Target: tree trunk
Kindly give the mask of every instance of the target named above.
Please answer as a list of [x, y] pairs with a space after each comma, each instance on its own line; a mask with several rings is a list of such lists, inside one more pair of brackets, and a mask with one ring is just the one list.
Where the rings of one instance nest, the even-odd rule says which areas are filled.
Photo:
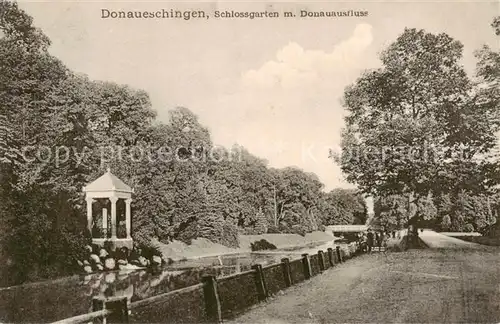
[[278, 225], [280, 221], [280, 220], [284, 218], [284, 213], [286, 212], [282, 209], [284, 209], [284, 202], [281, 206], [279, 213], [277, 215], [277, 222], [276, 226], [278, 226]]
[[407, 209], [407, 226], [409, 226], [409, 222], [411, 218], [411, 206], [413, 198], [413, 192], [411, 192], [408, 194]]
[[274, 200], [274, 225], [277, 226], [278, 226], [278, 216], [277, 205], [276, 188], [277, 187], [273, 186]]
[[[414, 193], [412, 190], [408, 195], [408, 203], [407, 220], [408, 234], [407, 232], [409, 245], [410, 248], [415, 246], [416, 242], [416, 230], [415, 232], [416, 226], [415, 221], [416, 221], [415, 217], [418, 217], [418, 209], [415, 214], [414, 216], [411, 210], [412, 204], [413, 203], [417, 202], [414, 198]], [[413, 221], [411, 227], [411, 231], [410, 228], [410, 222], [413, 218]]]

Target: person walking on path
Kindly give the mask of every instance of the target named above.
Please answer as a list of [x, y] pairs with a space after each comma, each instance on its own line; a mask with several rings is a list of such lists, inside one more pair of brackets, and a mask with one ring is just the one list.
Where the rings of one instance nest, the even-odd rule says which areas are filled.
[[379, 246], [379, 250], [382, 251], [382, 248], [385, 254], [387, 243], [387, 235], [383, 230], [380, 234], [380, 236], [379, 241], [380, 239]]
[[388, 243], [391, 237], [391, 233], [387, 231], [383, 237], [383, 242], [382, 242], [384, 254], [385, 256], [387, 252], [389, 244]]
[[385, 236], [383, 231], [380, 232], [376, 234], [378, 234], [377, 237], [377, 243], [378, 249], [380, 252], [383, 244], [384, 238], [384, 236]]
[[367, 241], [368, 253], [370, 253], [372, 252], [372, 248], [374, 244], [374, 234], [371, 229], [369, 229], [367, 235]]
[[360, 233], [360, 247], [362, 252], [367, 252], [367, 243], [366, 234], [364, 233]]

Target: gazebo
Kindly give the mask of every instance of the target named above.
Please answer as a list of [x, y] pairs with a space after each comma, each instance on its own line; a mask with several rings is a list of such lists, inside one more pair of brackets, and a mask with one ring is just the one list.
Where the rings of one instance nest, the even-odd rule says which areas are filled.
[[[111, 237], [92, 237], [92, 243], [103, 246], [106, 241], [111, 242], [113, 249], [122, 247], [126, 247], [132, 250], [133, 244], [133, 240], [131, 236], [131, 197], [134, 190], [117, 177], [111, 173], [109, 167], [107, 172], [97, 179], [83, 188], [83, 192], [85, 192], [85, 197], [87, 204], [87, 224], [88, 228], [91, 233], [94, 225], [93, 218], [93, 203], [99, 198], [109, 199], [111, 206]], [[117, 201], [122, 198], [125, 202], [125, 219], [126, 237], [117, 238]], [[102, 212], [103, 221], [102, 226], [104, 233], [107, 233], [108, 225], [108, 218], [107, 209], [103, 207]]]

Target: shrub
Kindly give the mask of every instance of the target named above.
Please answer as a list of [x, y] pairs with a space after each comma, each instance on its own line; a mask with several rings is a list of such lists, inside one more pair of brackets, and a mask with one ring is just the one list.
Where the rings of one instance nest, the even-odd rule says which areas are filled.
[[128, 260], [129, 256], [130, 256], [130, 252], [128, 248], [127, 247], [123, 247], [121, 248], [116, 250], [115, 257], [118, 259]]
[[358, 240], [357, 233], [344, 233], [343, 237], [350, 243], [350, 242], [354, 242]]
[[186, 228], [185, 233], [190, 231], [193, 233], [188, 237], [191, 239], [198, 237], [202, 237], [207, 239], [213, 242], [220, 243], [223, 235], [223, 228], [225, 223], [224, 218], [220, 216], [215, 213], [209, 213], [202, 216], [197, 220], [196, 225], [191, 228]]
[[220, 243], [228, 247], [234, 248], [238, 248], [239, 246], [239, 242], [238, 229], [236, 225], [226, 222], [223, 225], [222, 237], [220, 239]]
[[474, 232], [474, 227], [473, 225], [469, 223], [468, 225], [467, 223], [464, 229], [465, 232]]
[[292, 228], [286, 224], [279, 224], [278, 229], [279, 229], [279, 233], [293, 233]]
[[[65, 225], [55, 229], [44, 227], [39, 223], [34, 223], [28, 232], [24, 227], [17, 228], [6, 234], [2, 248], [7, 252], [1, 253], [5, 260], [10, 260], [5, 266], [4, 273], [6, 277], [2, 278], [7, 285], [11, 285], [20, 284], [26, 281], [34, 281], [52, 278], [74, 274], [79, 272], [80, 268], [76, 262], [76, 260], [84, 259], [89, 253], [85, 247], [90, 243], [88, 238], [86, 238], [83, 231], [79, 232], [69, 229]], [[26, 235], [33, 234], [29, 240], [20, 234]], [[38, 229], [39, 235], [33, 235]], [[40, 244], [43, 239], [44, 243]]]
[[261, 241], [256, 241], [253, 243], [251, 243], [251, 249], [252, 251], [271, 250], [275, 250], [277, 247], [273, 244], [264, 239], [259, 240]]
[[444, 215], [441, 221], [441, 230], [444, 231], [448, 231], [450, 229], [451, 225], [451, 219], [449, 215]]
[[155, 256], [160, 256], [163, 260], [162, 254], [159, 247], [153, 245], [149, 243], [148, 244], [142, 243], [138, 243], [134, 242], [134, 246], [132, 250], [124, 249], [117, 250], [116, 258], [128, 259], [128, 261], [134, 264], [137, 264], [137, 261], [141, 256], [149, 260], [150, 260]]
[[303, 236], [305, 236], [307, 233], [307, 228], [301, 225], [297, 225], [292, 227], [292, 232], [293, 234], [297, 234]]
[[139, 244], [139, 248], [141, 251], [141, 256], [145, 257], [146, 259], [150, 259], [154, 256], [162, 256], [161, 252], [157, 246], [141, 244], [140, 246]]
[[318, 231], [320, 231], [325, 232], [326, 230], [326, 226], [322, 224], [318, 226]]
[[307, 232], [305, 229], [301, 228], [299, 228], [296, 233], [297, 234], [302, 235], [300, 236], [304, 236], [308, 233]]
[[[237, 226], [224, 220], [223, 217], [214, 213], [205, 214], [201, 219], [197, 221], [196, 227], [189, 230], [193, 233], [189, 238], [198, 237], [202, 237], [207, 239], [215, 243], [218, 243], [228, 247], [239, 247], [238, 234], [238, 230]], [[188, 229], [182, 234], [188, 233]]]
[[256, 216], [256, 220], [255, 227], [256, 234], [265, 234], [267, 231], [268, 224], [264, 214], [263, 214], [261, 210], [260, 209]]
[[113, 245], [111, 241], [108, 240], [103, 243], [103, 247], [107, 252], [111, 254]]
[[267, 230], [267, 233], [274, 234], [282, 233], [281, 232], [279, 227], [274, 225], [270, 225]]
[[257, 234], [254, 228], [250, 227], [246, 228], [244, 228], [240, 230], [243, 235], [257, 235]]

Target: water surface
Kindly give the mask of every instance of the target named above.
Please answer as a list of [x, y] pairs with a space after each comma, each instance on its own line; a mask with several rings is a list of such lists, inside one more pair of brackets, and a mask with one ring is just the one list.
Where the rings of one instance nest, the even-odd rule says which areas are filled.
[[108, 297], [120, 296], [127, 297], [132, 302], [199, 283], [203, 275], [211, 274], [219, 277], [249, 270], [253, 264], [261, 263], [263, 266], [279, 262], [281, 258], [288, 257], [292, 259], [299, 258], [302, 253], [315, 253], [319, 250], [326, 251], [328, 247], [333, 247], [333, 243], [285, 250], [266, 251], [256, 254], [252, 253], [203, 258], [174, 263], [157, 271], [138, 270], [130, 271], [119, 271], [67, 277], [59, 279], [27, 284], [0, 289], [0, 322], [5, 323], [19, 322], [44, 323], [51, 322], [78, 315], [84, 314], [92, 311], [92, 298], [104, 299]]

